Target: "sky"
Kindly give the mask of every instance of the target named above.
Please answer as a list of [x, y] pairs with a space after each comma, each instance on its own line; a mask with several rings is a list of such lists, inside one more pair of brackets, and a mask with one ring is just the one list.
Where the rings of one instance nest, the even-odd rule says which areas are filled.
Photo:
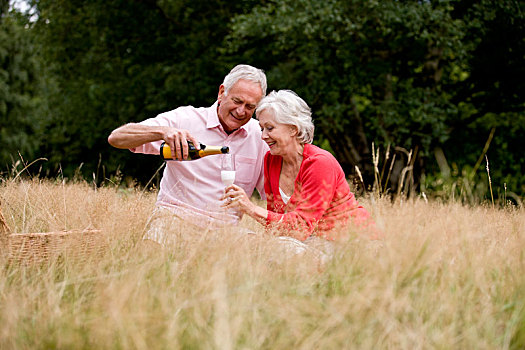
[[[28, 1], [24, 0], [10, 0], [10, 8], [14, 8], [23, 13], [28, 12], [30, 9], [30, 5], [29, 7]], [[34, 15], [29, 19], [32, 21], [36, 21], [37, 17], [38, 16]]]
[[21, 12], [26, 12], [28, 9], [29, 11], [29, 6], [26, 0], [11, 0], [10, 2], [10, 6], [15, 8]]

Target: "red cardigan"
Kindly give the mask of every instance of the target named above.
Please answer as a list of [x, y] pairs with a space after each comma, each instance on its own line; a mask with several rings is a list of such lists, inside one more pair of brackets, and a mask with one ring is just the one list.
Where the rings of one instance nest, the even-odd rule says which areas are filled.
[[332, 154], [316, 146], [309, 144], [304, 144], [303, 159], [295, 182], [294, 191], [288, 203], [284, 203], [279, 191], [279, 180], [282, 164], [282, 157], [271, 155], [269, 151], [265, 157], [264, 164], [265, 186], [268, 213], [267, 220], [267, 225], [271, 227], [276, 225], [280, 231], [286, 231], [290, 235], [300, 240], [304, 240], [313, 234], [331, 240], [336, 239], [334, 227], [348, 223], [351, 216], [355, 224], [359, 225], [369, 220], [370, 215], [363, 207], [359, 205], [349, 187], [342, 168]]

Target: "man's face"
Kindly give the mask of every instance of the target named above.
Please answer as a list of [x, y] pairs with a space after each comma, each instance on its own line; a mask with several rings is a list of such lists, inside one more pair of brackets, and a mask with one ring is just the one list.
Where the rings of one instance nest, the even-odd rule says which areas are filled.
[[219, 106], [218, 109], [218, 114], [219, 120], [224, 129], [227, 133], [231, 133], [248, 122], [254, 114], [256, 106], [263, 96], [260, 84], [241, 79], [231, 87], [227, 95], [225, 94], [225, 90], [223, 85], [220, 86], [218, 97]]

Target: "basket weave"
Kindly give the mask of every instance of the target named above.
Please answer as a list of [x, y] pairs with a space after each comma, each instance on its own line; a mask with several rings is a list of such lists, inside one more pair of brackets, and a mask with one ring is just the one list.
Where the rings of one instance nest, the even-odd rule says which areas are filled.
[[48, 261], [53, 258], [64, 256], [70, 258], [85, 258], [89, 255], [101, 253], [102, 245], [102, 241], [100, 237], [101, 230], [94, 229], [74, 230], [67, 230], [54, 232], [34, 233], [12, 233], [3, 215], [0, 202], [0, 234], [2, 249], [7, 256], [8, 261], [12, 262], [31, 263]]

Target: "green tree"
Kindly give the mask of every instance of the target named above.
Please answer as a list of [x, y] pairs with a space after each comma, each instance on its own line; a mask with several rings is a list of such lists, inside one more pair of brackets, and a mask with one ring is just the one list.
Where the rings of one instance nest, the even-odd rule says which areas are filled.
[[9, 1], [0, 1], [0, 169], [10, 168], [19, 159], [18, 152], [27, 160], [33, 160], [39, 140], [37, 135], [41, 125], [40, 121], [32, 118], [33, 113], [37, 102], [36, 91], [38, 87], [38, 67], [34, 54], [34, 45], [28, 33], [28, 20], [23, 15], [14, 10], [9, 11]]
[[[383, 146], [390, 143], [407, 148], [417, 147], [427, 153], [433, 141], [446, 139], [446, 122], [457, 114], [457, 108], [449, 101], [449, 94], [442, 89], [443, 82], [449, 80], [454, 66], [463, 53], [461, 25], [450, 16], [452, 8], [444, 4], [435, 6], [427, 2], [367, 1], [340, 1], [284, 0], [255, 8], [250, 15], [236, 17], [230, 38], [232, 51], [244, 51], [248, 55], [257, 55], [269, 69], [272, 88], [290, 88], [302, 95], [313, 108], [317, 130], [318, 144], [326, 139], [347, 173], [352, 173], [356, 164], [365, 171], [369, 178], [373, 178], [370, 144], [377, 140]], [[260, 42], [269, 43], [261, 48]]]
[[36, 36], [41, 44], [40, 56], [47, 68], [45, 73], [50, 85], [46, 99], [49, 103], [46, 129], [47, 141], [41, 147], [42, 154], [50, 158], [50, 165], [56, 168], [60, 165], [66, 174], [71, 174], [83, 163], [84, 174], [99, 173], [99, 156], [107, 168], [106, 173], [114, 172], [120, 164], [125, 173], [146, 181], [160, 164], [158, 159], [133, 155], [111, 148], [107, 143], [107, 137], [111, 130], [125, 123], [139, 121], [182, 105], [211, 105], [214, 101], [223, 76], [238, 61], [232, 56], [220, 56], [217, 51], [227, 33], [230, 18], [237, 13], [247, 12], [255, 1], [238, 2], [193, 0], [161, 1], [96, 0], [92, 1], [66, 0], [40, 0], [33, 3], [38, 8], [38, 20], [34, 28]]
[[[468, 165], [473, 166], [480, 155], [490, 133], [494, 128], [494, 136], [487, 154], [491, 164], [491, 175], [494, 185], [503, 196], [505, 183], [509, 191], [525, 194], [525, 160], [522, 155], [523, 134], [525, 135], [525, 96], [522, 92], [525, 88], [525, 3], [513, 0], [491, 1], [484, 0], [470, 1], [455, 1], [453, 16], [464, 22], [468, 54], [462, 69], [463, 78], [446, 88], [453, 91], [453, 103], [461, 108], [460, 117], [451, 124], [451, 137], [444, 147], [448, 149], [462, 149], [464, 152], [449, 152], [449, 160], [462, 168]], [[483, 171], [478, 178], [486, 181], [486, 175]]]
[[[313, 108], [316, 125], [316, 143], [324, 145], [328, 143], [347, 173], [353, 173], [355, 164], [366, 171], [368, 184], [374, 181], [370, 145], [374, 142], [384, 150], [387, 144], [418, 151], [415, 163], [416, 177], [425, 172], [439, 171], [433, 155], [435, 147], [449, 147], [456, 161], [475, 165], [491, 128], [497, 125], [510, 125], [503, 134], [499, 127], [493, 142], [504, 145], [508, 155], [502, 158], [509, 164], [521, 157], [520, 153], [509, 149], [522, 134], [523, 127], [518, 126], [523, 117], [524, 51], [523, 4], [517, 1], [418, 1], [330, 0], [321, 2], [312, 0], [280, 0], [258, 6], [249, 14], [236, 17], [229, 38], [229, 52], [244, 52], [246, 57], [258, 57], [258, 64], [267, 68], [272, 88], [289, 88], [299, 93]], [[522, 165], [509, 168], [509, 175], [519, 181], [524, 177]], [[469, 150], [471, 155], [451, 150]]]
[[53, 176], [59, 168], [69, 177], [83, 164], [84, 176], [113, 174], [119, 166], [125, 174], [146, 182], [161, 162], [153, 157], [144, 157], [113, 149], [105, 142], [109, 131], [122, 124], [142, 120], [181, 105], [209, 105], [214, 101], [224, 73], [237, 63], [249, 63], [267, 70], [269, 89], [292, 89], [305, 99], [313, 109], [316, 128], [316, 143], [333, 151], [349, 175], [358, 164], [368, 184], [373, 182], [371, 147], [372, 141], [384, 151], [386, 145], [418, 151], [414, 163], [416, 179], [425, 172], [430, 178], [439, 171], [433, 152], [436, 147], [443, 149], [449, 162], [461, 169], [473, 170], [491, 130], [496, 130], [488, 154], [492, 162], [495, 182], [508, 184], [514, 191], [524, 193], [525, 161], [521, 155], [521, 138], [524, 132], [524, 48], [524, 4], [515, 0], [387, 1], [365, 0], [281, 0], [277, 1], [133, 0], [34, 0], [30, 3], [36, 11], [36, 21], [8, 11], [8, 2], [3, 0], [0, 48], [0, 101], [1, 162], [7, 163], [19, 149], [26, 158], [46, 157], [45, 169]]

